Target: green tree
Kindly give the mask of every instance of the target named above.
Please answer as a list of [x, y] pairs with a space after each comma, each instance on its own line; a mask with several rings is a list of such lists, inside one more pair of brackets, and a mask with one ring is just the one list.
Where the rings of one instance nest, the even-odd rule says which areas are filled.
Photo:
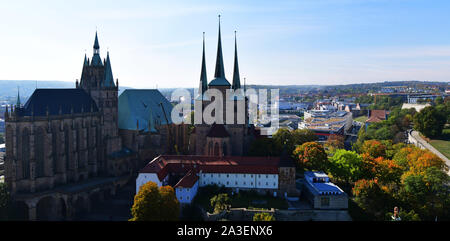
[[12, 203], [10, 194], [8, 191], [5, 183], [0, 183], [0, 221], [5, 221], [9, 220], [11, 215], [12, 209]]
[[296, 147], [297, 145], [301, 145], [307, 142], [317, 141], [317, 136], [311, 130], [303, 129], [299, 129], [292, 131], [290, 131], [286, 129], [279, 129], [273, 136], [272, 138], [277, 149], [278, 154], [282, 153], [283, 148], [286, 148], [287, 153], [292, 153]]
[[296, 147], [293, 153], [297, 161], [298, 168], [304, 168], [309, 170], [320, 171], [326, 171], [329, 163], [328, 161], [328, 157], [322, 145], [316, 142], [308, 142]]
[[131, 211], [133, 218], [130, 219], [130, 221], [174, 221], [179, 219], [180, 211], [180, 206], [179, 202], [176, 197], [175, 193], [172, 187], [166, 186], [159, 188], [156, 183], [152, 182], [148, 182], [140, 187], [138, 194], [135, 195], [133, 205]]
[[227, 207], [231, 204], [231, 200], [228, 195], [229, 194], [223, 193], [216, 195], [211, 198], [210, 201], [211, 206], [214, 207], [214, 212], [217, 213], [227, 209]]
[[253, 217], [253, 221], [275, 221], [275, 219], [273, 215], [272, 215], [268, 213], [262, 212], [260, 213], [255, 213]]
[[447, 116], [443, 113], [439, 112], [436, 108], [432, 106], [428, 106], [423, 109], [418, 113], [414, 117], [414, 128], [419, 131], [424, 135], [431, 138], [440, 136], [447, 120]]
[[342, 149], [338, 149], [335, 153], [330, 159], [331, 163], [329, 170], [332, 176], [338, 179], [345, 181], [351, 181], [353, 182], [359, 180], [363, 175], [363, 164], [362, 157], [354, 151], [349, 151]]

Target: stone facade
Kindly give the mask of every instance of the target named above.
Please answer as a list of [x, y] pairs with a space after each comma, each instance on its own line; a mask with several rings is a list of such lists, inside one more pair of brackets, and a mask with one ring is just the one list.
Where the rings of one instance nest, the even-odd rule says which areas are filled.
[[137, 155], [130, 150], [122, 147], [118, 126], [118, 81], [114, 84], [109, 56], [102, 62], [100, 58], [98, 40], [96, 34], [94, 48], [94, 55], [91, 62], [85, 57], [80, 84], [76, 80], [75, 89], [36, 89], [25, 105], [21, 105], [18, 97], [18, 103], [5, 113], [6, 131], [5, 182], [16, 202], [21, 203], [27, 218], [33, 220], [46, 220], [69, 219], [76, 213], [89, 210], [90, 205], [102, 199], [106, 195], [114, 194], [117, 187], [123, 185], [129, 178], [133, 171], [138, 170]]

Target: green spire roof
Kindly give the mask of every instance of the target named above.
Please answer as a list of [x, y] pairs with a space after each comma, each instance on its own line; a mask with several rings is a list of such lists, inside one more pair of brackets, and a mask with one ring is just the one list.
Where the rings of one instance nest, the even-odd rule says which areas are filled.
[[20, 96], [19, 89], [18, 87], [17, 97], [17, 101], [16, 106], [19, 107], [21, 106]]
[[239, 71], [238, 62], [237, 48], [236, 31], [235, 32], [235, 55], [234, 64], [233, 81], [232, 88], [235, 90], [240, 89], [241, 87]]
[[223, 57], [222, 53], [221, 38], [220, 19], [220, 14], [219, 17], [219, 23], [218, 40], [218, 44], [216, 62], [215, 73], [214, 77], [216, 77], [208, 84], [211, 86], [230, 86], [230, 84], [226, 79], [225, 75]]
[[205, 34], [203, 31], [203, 46], [202, 61], [201, 74], [200, 78], [200, 82], [199, 93], [202, 94], [206, 92], [207, 90], [207, 78], [206, 67], [205, 50]]
[[96, 30], [95, 39], [95, 40], [93, 48], [95, 49], [99, 49], [100, 48], [98, 40], [97, 32]]
[[107, 52], [107, 57], [105, 63], [105, 77], [104, 86], [109, 87], [114, 87], [114, 81], [112, 71], [111, 64], [109, 56], [109, 52]]
[[97, 30], [95, 36], [94, 49], [93, 53], [94, 52], [91, 63], [92, 66], [103, 66], [102, 60], [101, 60], [99, 52], [100, 47], [98, 41]]

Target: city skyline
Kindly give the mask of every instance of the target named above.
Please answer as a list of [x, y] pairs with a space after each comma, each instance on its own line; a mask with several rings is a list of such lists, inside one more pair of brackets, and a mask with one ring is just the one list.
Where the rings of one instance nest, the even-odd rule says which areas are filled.
[[98, 31], [101, 57], [105, 58], [109, 49], [115, 79], [119, 79], [119, 85], [137, 88], [157, 88], [195, 87], [199, 81], [201, 65], [202, 33], [206, 31], [206, 62], [208, 81], [212, 79], [217, 48], [218, 14], [222, 15], [222, 44], [227, 80], [232, 78], [234, 52], [234, 33], [236, 29], [241, 78], [247, 78], [247, 84], [312, 85], [326, 85], [411, 80], [450, 81], [450, 33], [443, 30], [450, 17], [444, 13], [450, 5], [443, 1], [435, 1], [433, 5], [421, 0], [406, 1], [402, 0], [392, 1], [329, 0], [325, 1], [313, 1], [253, 2], [240, 3], [233, 1], [227, 3], [195, 1], [188, 3], [176, 1], [172, 4], [150, 3], [134, 1], [125, 5], [117, 3], [73, 3], [47, 2], [41, 5], [33, 2], [11, 3], [2, 10], [0, 25], [2, 29], [0, 67], [0, 80], [56, 80], [73, 82], [80, 77], [84, 54], [91, 56], [95, 31]]

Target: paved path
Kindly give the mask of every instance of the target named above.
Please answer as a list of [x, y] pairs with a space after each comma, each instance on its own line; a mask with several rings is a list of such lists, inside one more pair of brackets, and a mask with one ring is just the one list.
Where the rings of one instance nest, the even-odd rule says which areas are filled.
[[[431, 145], [424, 139], [420, 136], [419, 132], [415, 131], [411, 131], [410, 134], [420, 145], [419, 146], [427, 149], [435, 154], [439, 157], [450, 167], [450, 160], [440, 152]], [[450, 169], [448, 173], [450, 176]], [[418, 144], [414, 143], [412, 143], [416, 145]]]

